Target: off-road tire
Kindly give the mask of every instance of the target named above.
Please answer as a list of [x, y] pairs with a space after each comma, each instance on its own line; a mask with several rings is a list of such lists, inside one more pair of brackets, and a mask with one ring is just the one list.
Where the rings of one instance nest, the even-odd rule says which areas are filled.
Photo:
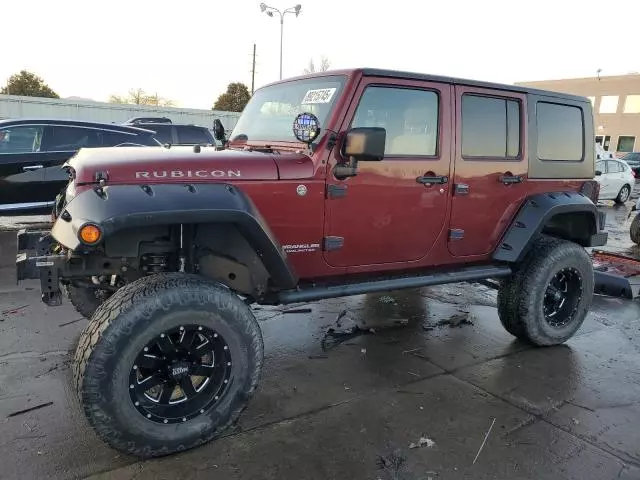
[[94, 289], [87, 287], [79, 287], [72, 284], [64, 284], [61, 288], [76, 311], [86, 318], [90, 319], [100, 304], [110, 297], [111, 293], [105, 290]]
[[[594, 276], [592, 262], [585, 249], [579, 245], [569, 241], [543, 235], [535, 243], [522, 262], [517, 266], [511, 276], [503, 280], [497, 296], [498, 315], [503, 326], [510, 334], [524, 341], [539, 346], [549, 346], [563, 343], [573, 336], [583, 323], [593, 300]], [[563, 269], [573, 269], [578, 273], [581, 293], [575, 296], [575, 311], [566, 325], [555, 327], [548, 323], [543, 312], [543, 304], [548, 286], [556, 274], [560, 273]]]
[[[115, 449], [142, 458], [158, 457], [189, 449], [210, 441], [219, 435], [239, 417], [258, 385], [263, 363], [263, 338], [258, 324], [249, 307], [233, 292], [212, 281], [195, 275], [170, 273], [144, 277], [125, 285], [99, 306], [81, 335], [73, 363], [73, 377], [76, 391], [88, 421], [102, 440]], [[186, 323], [211, 328], [224, 336], [233, 362], [228, 383], [219, 400], [203, 413], [183, 423], [164, 424], [151, 421], [137, 410], [129, 394], [130, 378], [134, 360], [145, 344], [168, 328], [175, 328]]]
[[635, 216], [630, 226], [630, 237], [633, 242], [638, 245], [640, 245], [640, 213]]
[[625, 184], [621, 189], [618, 194], [614, 201], [615, 201], [616, 204], [622, 204], [626, 203], [629, 199], [631, 195], [631, 186], [627, 184]]

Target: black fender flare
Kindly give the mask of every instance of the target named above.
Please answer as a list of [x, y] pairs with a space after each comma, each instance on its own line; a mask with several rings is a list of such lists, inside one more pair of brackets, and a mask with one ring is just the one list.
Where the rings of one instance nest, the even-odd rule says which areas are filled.
[[297, 277], [280, 244], [253, 202], [243, 191], [230, 184], [216, 183], [209, 184], [112, 185], [81, 192], [66, 205], [52, 228], [52, 236], [61, 244], [73, 250], [83, 247], [78, 237], [79, 228], [86, 223], [93, 223], [102, 230], [104, 239], [123, 229], [164, 225], [221, 223], [232, 224], [240, 231], [260, 258], [273, 281], [278, 287], [286, 289], [294, 288], [297, 283]]
[[572, 192], [558, 192], [538, 194], [528, 197], [523, 204], [505, 233], [493, 254], [493, 260], [512, 263], [520, 262], [529, 250], [535, 240], [543, 231], [553, 217], [563, 214], [580, 213], [586, 215], [589, 220], [588, 225], [588, 230], [571, 239], [584, 247], [601, 246], [606, 244], [608, 234], [603, 231], [605, 220], [605, 216], [589, 198], [580, 193]]

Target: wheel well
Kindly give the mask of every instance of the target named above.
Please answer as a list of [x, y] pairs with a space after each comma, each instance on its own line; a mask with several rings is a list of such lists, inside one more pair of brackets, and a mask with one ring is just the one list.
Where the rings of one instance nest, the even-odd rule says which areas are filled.
[[108, 237], [105, 241], [104, 247], [107, 257], [124, 258], [141, 274], [158, 273], [162, 271], [176, 271], [180, 268], [181, 256], [185, 262], [185, 270], [214, 279], [240, 293], [258, 298], [266, 292], [271, 277], [261, 257], [251, 245], [246, 236], [236, 225], [228, 223], [207, 223], [201, 224], [166, 225], [142, 228], [138, 227], [121, 230]]
[[544, 225], [541, 233], [575, 242], [583, 246], [587, 246], [591, 235], [597, 233], [597, 229], [596, 220], [591, 212], [584, 211], [580, 212], [573, 212], [559, 213], [551, 217]]

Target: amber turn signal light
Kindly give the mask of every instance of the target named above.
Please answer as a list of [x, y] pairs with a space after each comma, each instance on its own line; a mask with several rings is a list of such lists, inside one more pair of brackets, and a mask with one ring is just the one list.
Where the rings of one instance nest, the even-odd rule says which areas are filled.
[[82, 242], [86, 244], [94, 244], [99, 242], [102, 236], [101, 230], [96, 226], [92, 224], [86, 224], [80, 228], [79, 233], [79, 237]]

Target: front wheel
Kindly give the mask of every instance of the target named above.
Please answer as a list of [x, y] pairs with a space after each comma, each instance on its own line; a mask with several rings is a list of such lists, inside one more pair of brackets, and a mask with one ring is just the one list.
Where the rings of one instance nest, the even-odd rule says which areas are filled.
[[258, 385], [263, 359], [263, 340], [257, 321], [246, 304], [232, 292], [209, 280], [193, 275], [173, 273], [144, 277], [124, 286], [98, 307], [91, 321], [82, 334], [74, 359], [73, 370], [76, 389], [87, 418], [101, 439], [116, 449], [143, 458], [166, 455], [198, 446], [218, 436], [237, 419]]
[[536, 242], [527, 256], [510, 277], [504, 280], [498, 292], [498, 311], [501, 322], [507, 331], [518, 338], [539, 346], [547, 346], [561, 344], [573, 336], [583, 323], [593, 300], [594, 278], [592, 262], [584, 248], [572, 242], [542, 235]]

